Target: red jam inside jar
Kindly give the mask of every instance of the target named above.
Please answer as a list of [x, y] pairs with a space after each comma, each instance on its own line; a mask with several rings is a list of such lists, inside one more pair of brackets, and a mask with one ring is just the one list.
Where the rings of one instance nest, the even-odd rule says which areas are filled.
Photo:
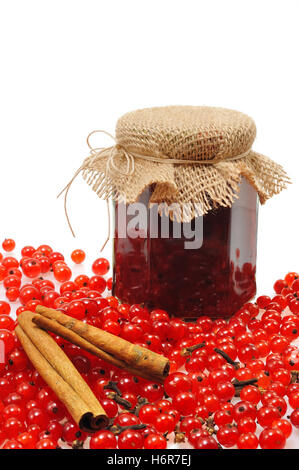
[[[229, 318], [246, 302], [253, 298], [256, 292], [255, 274], [256, 270], [257, 221], [258, 210], [257, 193], [244, 178], [241, 183], [239, 196], [230, 207], [220, 207], [191, 222], [190, 228], [201, 240], [200, 247], [191, 249], [186, 247], [186, 241], [190, 241], [190, 234], [186, 238], [182, 223], [172, 221], [166, 216], [151, 217], [153, 209], [147, 207], [154, 188], [151, 187], [144, 191], [139, 201], [146, 207], [145, 214], [147, 229], [139, 231], [138, 236], [131, 236], [128, 223], [135, 216], [127, 214], [125, 235], [120, 233], [120, 222], [119, 209], [127, 210], [128, 206], [123, 203], [115, 203], [115, 210], [113, 295], [117, 296], [121, 301], [129, 303], [143, 303], [150, 308], [163, 308], [171, 315], [184, 318], [194, 318], [205, 315], [215, 318]], [[169, 237], [164, 239], [162, 223], [167, 220], [169, 227]], [[181, 236], [176, 235], [181, 232]]]

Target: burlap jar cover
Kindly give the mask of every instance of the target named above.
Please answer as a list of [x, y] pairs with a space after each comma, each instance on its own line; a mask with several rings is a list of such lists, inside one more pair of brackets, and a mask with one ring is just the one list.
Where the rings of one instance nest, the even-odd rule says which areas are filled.
[[123, 199], [128, 203], [136, 202], [143, 191], [150, 185], [156, 184], [150, 203], [180, 204], [184, 209], [181, 215], [175, 215], [186, 222], [196, 215], [202, 215], [219, 206], [230, 207], [238, 194], [240, 180], [243, 176], [256, 190], [262, 203], [285, 188], [289, 179], [282, 167], [267, 157], [251, 150], [256, 134], [256, 127], [254, 121], [246, 115], [237, 111], [213, 107], [181, 106], [169, 106], [143, 109], [127, 113], [118, 120], [116, 127], [115, 145], [105, 149], [93, 148], [87, 140], [92, 152], [77, 172], [83, 172], [83, 176], [95, 192], [103, 199]]

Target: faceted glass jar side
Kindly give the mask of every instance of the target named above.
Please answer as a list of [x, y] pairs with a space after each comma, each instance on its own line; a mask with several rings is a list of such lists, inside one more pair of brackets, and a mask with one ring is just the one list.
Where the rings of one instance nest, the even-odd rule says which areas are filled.
[[[154, 209], [147, 207], [154, 188], [148, 188], [142, 195], [139, 202], [146, 207], [138, 234], [132, 232], [130, 225], [134, 220], [136, 213], [132, 215], [126, 213], [126, 219], [122, 218], [125, 211], [130, 212], [124, 203], [116, 203], [114, 207], [115, 214], [113, 292], [121, 301], [129, 303], [143, 303], [150, 308], [163, 308], [171, 315], [186, 318], [191, 318], [207, 315], [213, 318], [221, 317], [229, 318], [246, 302], [254, 297], [256, 290], [255, 274], [256, 268], [257, 226], [258, 208], [257, 193], [246, 180], [242, 180], [239, 196], [230, 207], [221, 207], [193, 220], [188, 228], [195, 233], [200, 241], [199, 247], [190, 249], [186, 244], [190, 239], [190, 234], [186, 236], [183, 224], [171, 220], [165, 216], [153, 216]], [[169, 224], [169, 237], [165, 231], [165, 227]]]

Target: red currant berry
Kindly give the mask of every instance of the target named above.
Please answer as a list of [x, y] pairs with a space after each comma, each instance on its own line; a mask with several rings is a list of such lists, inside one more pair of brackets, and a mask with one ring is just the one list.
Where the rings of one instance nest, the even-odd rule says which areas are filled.
[[10, 302], [13, 302], [17, 300], [19, 296], [20, 293], [19, 288], [15, 287], [10, 287], [6, 292], [6, 296]]
[[252, 432], [246, 432], [248, 433], [244, 433], [239, 436], [237, 442], [237, 447], [240, 449], [256, 449], [258, 446], [259, 441], [256, 435]]
[[289, 421], [288, 421], [285, 419], [279, 419], [272, 422], [272, 428], [276, 428], [281, 430], [283, 433], [286, 439], [291, 435], [292, 431], [292, 426]]
[[22, 263], [22, 268], [24, 275], [30, 278], [35, 278], [39, 276], [41, 272], [41, 268], [40, 263], [37, 259], [32, 258], [28, 258], [30, 259], [25, 260], [23, 264]]
[[15, 248], [16, 244], [14, 240], [8, 238], [3, 241], [2, 246], [4, 250], [4, 251], [9, 252], [13, 251]]
[[299, 428], [299, 410], [298, 408], [296, 409], [292, 412], [290, 416], [290, 420], [291, 422], [294, 427]]
[[257, 417], [258, 423], [263, 427], [271, 427], [273, 422], [281, 417], [281, 415], [279, 411], [276, 407], [272, 406], [263, 406], [258, 410]]
[[73, 262], [77, 264], [81, 264], [84, 261], [86, 256], [84, 251], [80, 249], [75, 249], [71, 254], [71, 258]]
[[190, 392], [180, 392], [175, 396], [173, 400], [173, 404], [174, 408], [180, 412], [183, 416], [187, 416], [193, 413], [196, 405], [196, 398], [194, 394]]
[[36, 444], [35, 448], [38, 449], [54, 449], [57, 447], [56, 443], [52, 440], [48, 438], [42, 438], [44, 439], [40, 439]]
[[150, 433], [145, 439], [144, 442], [144, 448], [147, 449], [166, 449], [167, 445], [167, 441], [165, 437], [159, 434]]
[[70, 268], [66, 265], [60, 265], [62, 266], [55, 267], [53, 268], [54, 274], [55, 279], [59, 282], [62, 283], [69, 281], [72, 275], [72, 272]]
[[142, 449], [143, 445], [143, 438], [140, 432], [139, 432], [135, 430], [127, 429], [129, 430], [125, 430], [119, 435], [118, 442], [118, 448], [121, 449]]
[[10, 305], [6, 302], [4, 301], [0, 301], [0, 314], [3, 315], [9, 315], [11, 310], [11, 309]]
[[[62, 439], [64, 441], [69, 445], [71, 445], [76, 441], [82, 442], [84, 441], [86, 437], [86, 433], [80, 430], [80, 429], [75, 423], [71, 421], [67, 421], [63, 426]], [[97, 435], [95, 434], [92, 436], [94, 437]]]
[[199, 437], [194, 444], [194, 448], [197, 449], [218, 449], [218, 445], [215, 439], [211, 436], [201, 436], [203, 437]]
[[192, 389], [192, 382], [190, 378], [185, 374], [181, 372], [177, 372], [172, 374], [171, 374], [165, 379], [164, 384], [164, 388], [166, 393], [172, 398], [178, 394], [178, 392], [190, 392]]
[[97, 258], [92, 265], [92, 270], [94, 274], [99, 275], [104, 275], [109, 271], [110, 267], [108, 260], [104, 258]]
[[218, 431], [217, 432], [217, 439], [220, 444], [227, 448], [232, 447], [236, 445], [239, 435], [238, 429], [234, 426], [226, 425], [227, 426], [220, 427]]
[[285, 435], [284, 434], [281, 429], [276, 428], [272, 429], [270, 428], [266, 428], [268, 429], [264, 429], [260, 435], [259, 439], [259, 443], [262, 449], [280, 449], [284, 448], [286, 441]]

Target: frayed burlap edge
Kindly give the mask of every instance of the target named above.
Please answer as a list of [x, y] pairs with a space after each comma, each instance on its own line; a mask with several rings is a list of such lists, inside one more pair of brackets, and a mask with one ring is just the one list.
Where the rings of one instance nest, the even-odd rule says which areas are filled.
[[[225, 161], [211, 165], [182, 165], [166, 163], [159, 163], [135, 159], [135, 174], [125, 176], [117, 175], [108, 175], [106, 170], [107, 158], [96, 160], [91, 156], [86, 159], [82, 167], [83, 177], [100, 198], [125, 201], [127, 203], [137, 202], [140, 196], [145, 189], [154, 184], [155, 188], [150, 200], [150, 204], [156, 203], [161, 204], [160, 211], [181, 222], [188, 222], [195, 216], [201, 216], [218, 207], [230, 207], [238, 196], [240, 182], [243, 176], [256, 190], [260, 201], [263, 205], [267, 200], [287, 187], [290, 180], [283, 168], [269, 158], [251, 150], [246, 157], [233, 161]], [[118, 165], [121, 169], [126, 163], [120, 151], [118, 159]], [[172, 205], [176, 206], [168, 209]]]

